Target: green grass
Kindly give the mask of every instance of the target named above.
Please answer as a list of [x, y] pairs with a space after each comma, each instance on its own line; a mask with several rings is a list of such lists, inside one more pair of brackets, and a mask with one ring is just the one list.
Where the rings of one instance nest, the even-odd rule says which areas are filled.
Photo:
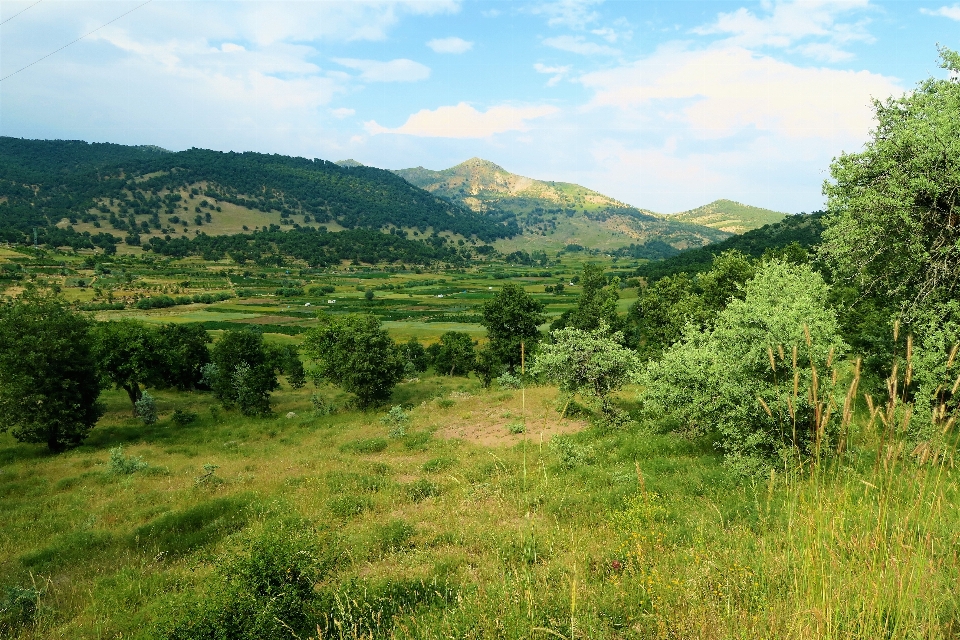
[[[0, 629], [7, 638], [160, 638], [186, 620], [213, 620], [245, 598], [247, 562], [261, 563], [258, 549], [269, 550], [283, 576], [305, 552], [323, 565], [314, 589], [289, 605], [326, 629], [324, 636], [419, 638], [463, 637], [670, 638], [954, 638], [960, 614], [954, 588], [960, 572], [954, 550], [960, 525], [957, 484], [951, 464], [921, 467], [893, 456], [874, 430], [859, 422], [854, 455], [810, 474], [789, 468], [766, 479], [745, 481], [730, 474], [709, 442], [634, 428], [619, 432], [584, 431], [541, 443], [538, 422], [556, 410], [553, 390], [506, 393], [481, 390], [475, 380], [426, 377], [421, 384], [400, 385], [394, 398], [410, 408], [411, 423], [405, 438], [389, 440], [379, 412], [340, 412], [320, 418], [310, 416], [309, 390], [283, 389], [274, 396], [274, 416], [256, 420], [218, 409], [208, 395], [156, 391], [162, 420], [148, 428], [131, 419], [123, 392], [106, 392], [108, 413], [83, 447], [57, 456], [0, 435], [0, 598]], [[527, 435], [519, 445], [490, 447], [436, 436], [438, 429], [469, 414], [483, 422], [485, 410], [527, 421]], [[108, 472], [109, 449], [123, 444], [125, 455], [143, 457], [149, 468], [123, 476]], [[170, 420], [174, 407], [194, 411], [198, 420], [180, 427]], [[469, 392], [470, 399], [436, 403], [452, 391]], [[346, 399], [330, 388], [319, 390], [341, 408]], [[19, 595], [34, 589], [35, 611]], [[199, 481], [212, 466], [215, 480]]]

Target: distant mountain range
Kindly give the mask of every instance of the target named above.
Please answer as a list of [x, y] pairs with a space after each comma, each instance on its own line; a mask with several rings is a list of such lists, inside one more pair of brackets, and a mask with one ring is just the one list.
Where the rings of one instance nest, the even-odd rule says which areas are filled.
[[652, 212], [635, 208], [608, 196], [572, 183], [538, 180], [514, 174], [487, 160], [474, 158], [448, 169], [433, 171], [420, 167], [394, 171], [401, 177], [431, 193], [480, 213], [499, 216], [512, 213], [524, 235], [496, 242], [496, 246], [504, 251], [523, 249], [558, 249], [568, 245], [579, 245], [593, 249], [612, 250], [632, 245], [641, 247], [634, 255], [652, 258], [664, 257], [685, 249], [699, 247], [728, 238], [730, 233], [703, 226], [665, 219]]
[[632, 206], [576, 184], [537, 180], [514, 174], [489, 161], [476, 158], [437, 172], [420, 167], [389, 172], [352, 160], [334, 162], [256, 153], [224, 153], [200, 149], [172, 153], [158, 147], [0, 137], [0, 240], [29, 243], [36, 232], [39, 242], [61, 246], [113, 248], [118, 242], [129, 249], [201, 235], [220, 236], [250, 233], [255, 229], [285, 231], [324, 227], [329, 232], [367, 229], [430, 245], [436, 250], [470, 251], [464, 244], [490, 243], [505, 253], [521, 250], [560, 249], [573, 245], [605, 251], [627, 248], [632, 257], [657, 259], [724, 240], [733, 234], [782, 218], [783, 214], [723, 200], [682, 214], [664, 215]]

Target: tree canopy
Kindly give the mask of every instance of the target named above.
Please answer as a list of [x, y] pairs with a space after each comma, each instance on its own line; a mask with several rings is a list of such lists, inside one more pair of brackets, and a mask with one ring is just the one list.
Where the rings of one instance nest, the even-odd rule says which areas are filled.
[[101, 388], [89, 337], [90, 322], [66, 308], [60, 299], [29, 293], [17, 300], [0, 304], [0, 431], [12, 430], [14, 437], [23, 442], [44, 443], [54, 452], [80, 444], [104, 412], [104, 406], [98, 400]]

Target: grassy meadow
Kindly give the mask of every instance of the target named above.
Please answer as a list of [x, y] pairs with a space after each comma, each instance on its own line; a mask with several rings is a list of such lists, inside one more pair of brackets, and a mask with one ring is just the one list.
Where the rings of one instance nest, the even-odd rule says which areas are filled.
[[[711, 442], [658, 431], [639, 420], [621, 431], [595, 427], [589, 409], [573, 403], [563, 418], [556, 388], [483, 388], [477, 379], [426, 374], [398, 384], [390, 403], [404, 407], [409, 421], [400, 428], [385, 419], [387, 408], [366, 413], [350, 408], [348, 396], [331, 386], [292, 388], [283, 380], [267, 418], [250, 418], [222, 408], [208, 392], [154, 391], [161, 419], [148, 427], [135, 417], [123, 391], [104, 391], [108, 411], [82, 446], [59, 455], [0, 436], [0, 636], [14, 638], [189, 638], [233, 590], [268, 573], [270, 553], [312, 566], [304, 599], [316, 621], [316, 638], [918, 638], [951, 638], [959, 635], [960, 501], [952, 456], [918, 463], [904, 461], [903, 445], [889, 435], [902, 412], [871, 411], [861, 400], [852, 409], [846, 453], [819, 466], [787, 461], [767, 478], [749, 480], [732, 474]], [[580, 266], [567, 254], [560, 265], [526, 270], [510, 265], [461, 273], [390, 272], [345, 266], [337, 273], [177, 261], [145, 265], [118, 258], [106, 275], [83, 265], [83, 255], [33, 256], [3, 251], [0, 260], [21, 263], [35, 282], [61, 286], [66, 297], [80, 302], [230, 290], [238, 296], [216, 304], [89, 312], [99, 318], [133, 317], [148, 322], [204, 322], [214, 336], [232, 324], [259, 323], [269, 340], [297, 342], [319, 307], [335, 312], [368, 310], [380, 316], [395, 339], [431, 342], [446, 330], [461, 330], [483, 339], [475, 310], [507, 277], [520, 282], [556, 315], [576, 303], [576, 285], [560, 295], [544, 293], [543, 285], [572, 280]], [[618, 405], [636, 418], [639, 387], [619, 392]], [[274, 292], [282, 287], [305, 290], [285, 299]], [[624, 289], [620, 306], [628, 306], [637, 292]], [[333, 286], [334, 293], [309, 294], [313, 286]], [[315, 411], [314, 394], [327, 409]]]

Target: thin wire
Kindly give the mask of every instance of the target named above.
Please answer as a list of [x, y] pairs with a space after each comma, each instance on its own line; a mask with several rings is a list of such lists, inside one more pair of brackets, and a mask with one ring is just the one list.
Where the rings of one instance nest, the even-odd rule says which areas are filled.
[[69, 43], [50, 53], [35, 61], [0, 79], [1, 82], [42, 61], [87, 37], [135, 11], [152, 2], [152, 0], [148, 0], [119, 16]]
[[6, 23], [28, 10], [41, 3], [44, 0], [37, 0], [37, 1], [19, 12], [11, 16], [7, 19], [1, 22], [0, 21], [0, 26]]

